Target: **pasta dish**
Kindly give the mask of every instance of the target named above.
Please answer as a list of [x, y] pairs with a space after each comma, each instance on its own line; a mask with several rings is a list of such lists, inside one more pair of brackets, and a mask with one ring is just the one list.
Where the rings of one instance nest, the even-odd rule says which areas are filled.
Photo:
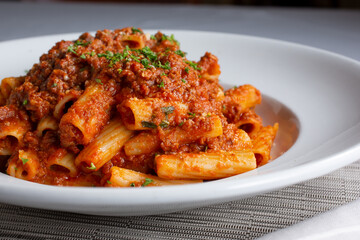
[[254, 112], [254, 107], [261, 102], [261, 95], [258, 89], [248, 84], [225, 90], [219, 83], [220, 68], [217, 57], [207, 52], [197, 62], [188, 60], [174, 36], [158, 32], [153, 35], [145, 34], [141, 29], [128, 27], [123, 29], [97, 31], [95, 36], [85, 32], [76, 41], [58, 41], [24, 76], [4, 78], [1, 83], [0, 100], [0, 170], [14, 177], [42, 184], [66, 186], [144, 187], [194, 183], [233, 176], [252, 170], [269, 162], [271, 149], [278, 127], [277, 122], [272, 126], [263, 126], [262, 119]]

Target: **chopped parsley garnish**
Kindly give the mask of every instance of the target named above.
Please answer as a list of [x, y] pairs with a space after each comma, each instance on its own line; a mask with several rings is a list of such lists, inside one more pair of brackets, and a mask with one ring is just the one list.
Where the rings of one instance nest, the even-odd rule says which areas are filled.
[[25, 70], [23, 71], [27, 74], [29, 71], [30, 70]]
[[19, 158], [23, 161], [22, 162], [24, 166], [29, 160], [25, 158], [21, 157]]
[[95, 56], [97, 54], [93, 51], [88, 55], [93, 56]]
[[112, 184], [112, 182], [108, 180], [107, 181], [108, 184]]
[[153, 180], [149, 178], [145, 178], [145, 181], [142, 185], [142, 187], [144, 187], [148, 185], [153, 182]]
[[78, 40], [72, 45], [68, 46], [68, 47], [67, 51], [72, 53], [77, 54], [77, 52], [76, 52], [78, 48], [78, 46], [86, 46], [90, 44], [92, 42], [82, 42], [79, 40]]
[[162, 128], [165, 128], [169, 126], [169, 122], [165, 120], [164, 120], [158, 125]]
[[185, 72], [188, 73], [189, 73], [189, 68], [187, 67], [185, 67]]
[[238, 88], [237, 87], [236, 84], [233, 88], [234, 89]]
[[224, 106], [223, 104], [222, 109], [225, 110], [226, 108], [225, 104]]
[[208, 148], [208, 146], [205, 146], [204, 152], [207, 152]]
[[196, 116], [196, 114], [194, 113], [188, 112], [188, 114], [190, 117], [191, 118], [195, 118]]
[[68, 47], [67, 51], [72, 53], [77, 54], [76, 49], [77, 51], [77, 46], [72, 45], [68, 46]]
[[141, 64], [144, 64], [142, 65], [146, 68], [150, 68], [150, 62], [147, 58], [143, 58], [142, 60], [141, 58], [141, 62], [140, 60]]
[[165, 115], [172, 114], [174, 112], [175, 108], [172, 106], [168, 106], [166, 107], [162, 107], [161, 109], [164, 114], [165, 112]]
[[135, 183], [131, 183], [130, 186], [131, 187], [135, 187]]
[[182, 82], [185, 83], [186, 83], [186, 80], [185, 79], [181, 79]]
[[170, 70], [171, 68], [170, 64], [171, 63], [167, 62], [163, 65], [160, 61], [158, 61], [154, 63], [155, 68], [156, 67], [165, 69]]
[[138, 57], [134, 55], [130, 55], [131, 56], [129, 57], [135, 61], [140, 63], [139, 57]]
[[166, 76], [168, 75], [164, 72], [159, 75], [161, 76]]
[[150, 128], [154, 129], [158, 127], [157, 126], [155, 123], [146, 121], [142, 121], [142, 123], [141, 121], [142, 127], [146, 128]]
[[57, 85], [57, 83], [52, 83], [54, 84], [50, 87], [56, 87]]
[[155, 52], [154, 52], [147, 46], [145, 47], [140, 50], [143, 55], [151, 61], [153, 61], [157, 60], [157, 56]]
[[151, 34], [150, 39], [155, 40], [157, 40], [155, 36], [153, 34], [152, 36]]
[[96, 167], [92, 161], [90, 167], [86, 167], [91, 170], [95, 170], [96, 168]]
[[84, 54], [83, 53], [80, 57], [80, 58], [85, 59], [86, 59], [86, 55]]
[[25, 99], [22, 104], [24, 105], [24, 106], [28, 104], [28, 100], [26, 99]]
[[164, 88], [165, 86], [164, 81], [163, 81], [157, 86], [160, 88]]
[[180, 122], [178, 126], [181, 127], [184, 123], [185, 122]]
[[118, 70], [117, 68], [118, 73], [121, 73], [123, 71], [120, 67]]
[[200, 68], [196, 65], [198, 64], [190, 61], [186, 61], [184, 62], [188, 64], [189, 65], [191, 65], [189, 66], [196, 70], [201, 70], [201, 68]]
[[110, 51], [106, 51], [105, 53], [100, 53], [96, 55], [99, 57], [104, 57], [109, 60], [114, 56], [114, 53]]
[[131, 29], [133, 34], [137, 32], [142, 33], [142, 31], [137, 28], [132, 27], [134, 28]]
[[86, 46], [90, 44], [92, 42], [82, 42], [79, 40], [78, 40], [73, 44], [76, 46]]
[[205, 116], [207, 117], [211, 117], [211, 114], [209, 113]]
[[169, 41], [176, 44], [177, 45], [179, 45], [179, 42], [175, 39], [174, 34], [172, 34], [169, 36], [168, 36], [164, 34], [162, 36], [162, 41], [166, 40], [170, 40]]
[[103, 85], [102, 81], [101, 80], [97, 78], [98, 79], [95, 79], [96, 82], [102, 85]]
[[176, 50], [175, 52], [174, 50], [174, 53], [182, 57], [185, 57], [186, 53], [180, 50]]

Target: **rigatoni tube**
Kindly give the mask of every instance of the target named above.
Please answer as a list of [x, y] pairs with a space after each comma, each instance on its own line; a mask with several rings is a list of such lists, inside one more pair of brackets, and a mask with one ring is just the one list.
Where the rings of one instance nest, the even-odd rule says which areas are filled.
[[115, 155], [123, 146], [127, 140], [133, 136], [133, 131], [127, 129], [122, 123], [120, 119], [117, 117], [112, 119], [109, 124], [105, 126], [97, 137], [88, 145], [82, 150], [75, 160], [75, 165], [83, 167], [83, 171], [95, 171], [99, 169]]
[[156, 176], [142, 173], [127, 169], [123, 168], [115, 167], [115, 166], [111, 168], [111, 175], [110, 179], [106, 182], [106, 186], [111, 187], [135, 187], [158, 186], [173, 185], [184, 184], [199, 183], [203, 180], [172, 180], [162, 179]]
[[202, 179], [207, 180], [225, 178], [252, 170], [256, 168], [256, 160], [253, 152], [249, 151], [238, 151], [226, 152], [220, 151], [222, 152], [200, 153], [188, 153], [176, 155], [160, 155], [155, 158], [156, 170], [159, 177], [167, 179]]
[[[114, 102], [113, 95], [115, 90], [111, 91], [111, 83], [106, 85], [98, 84], [92, 84], [86, 88], [85, 92], [80, 97], [70, 108], [67, 113], [62, 116], [59, 127], [60, 129], [60, 139], [63, 146], [66, 147], [75, 146], [79, 144], [86, 145], [96, 136], [109, 119], [110, 117], [111, 106], [112, 106]], [[109, 90], [106, 89], [108, 86], [109, 84]]]
[[261, 166], [269, 162], [270, 158], [271, 148], [273, 144], [276, 134], [278, 130], [278, 123], [277, 123], [273, 125], [275, 126], [269, 126], [263, 127], [252, 137], [253, 147], [253, 151], [255, 154], [258, 166]]
[[[157, 98], [137, 99], [139, 98], [130, 98], [122, 103], [118, 109], [120, 112], [124, 123], [127, 128], [133, 130], [149, 130], [149, 123], [151, 124], [155, 111], [159, 109], [165, 111], [167, 121], [170, 126], [176, 116], [186, 116], [187, 114], [188, 106], [180, 102], [167, 102], [161, 99]], [[166, 111], [169, 109], [171, 111]]]

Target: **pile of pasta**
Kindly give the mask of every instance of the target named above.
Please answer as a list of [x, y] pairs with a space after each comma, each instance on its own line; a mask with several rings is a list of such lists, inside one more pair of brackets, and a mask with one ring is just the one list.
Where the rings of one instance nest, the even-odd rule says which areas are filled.
[[247, 172], [267, 163], [270, 159], [270, 152], [278, 127], [277, 123], [272, 126], [263, 126], [261, 118], [254, 112], [254, 107], [261, 102], [261, 93], [252, 85], [242, 85], [225, 91], [219, 84], [220, 68], [217, 57], [208, 52], [197, 62], [188, 60], [174, 36], [158, 32], [153, 35], [145, 34], [141, 29], [130, 27], [121, 29], [97, 31], [95, 36], [85, 32], [75, 41], [59, 41], [22, 77], [7, 77], [1, 81], [0, 104], [0, 168], [10, 176], [42, 184], [70, 186], [142, 187], [194, 183], [223, 178]]

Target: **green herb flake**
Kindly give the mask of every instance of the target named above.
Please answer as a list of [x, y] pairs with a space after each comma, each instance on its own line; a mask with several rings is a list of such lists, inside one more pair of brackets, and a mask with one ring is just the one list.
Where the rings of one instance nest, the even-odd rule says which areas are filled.
[[86, 59], [86, 55], [84, 54], [83, 54], [79, 57], [82, 59]]
[[28, 100], [26, 99], [25, 99], [22, 104], [24, 105], [24, 106], [28, 104]]
[[169, 126], [169, 122], [165, 120], [164, 120], [158, 125], [162, 128], [167, 128]]
[[134, 55], [130, 55], [131, 56], [129, 57], [135, 61], [140, 63], [139, 57], [138, 57]]
[[98, 79], [95, 79], [96, 82], [102, 85], [103, 85], [102, 81], [101, 80], [97, 78]]
[[208, 148], [208, 146], [205, 146], [204, 152], [207, 152]]
[[107, 179], [107, 184], [112, 184], [112, 182], [108, 180]]
[[223, 111], [226, 110], [226, 106], [224, 104], [222, 107]]
[[180, 127], [184, 125], [184, 122], [180, 122], [178, 126]]
[[68, 47], [67, 51], [72, 53], [77, 54], [76, 49], [77, 51], [77, 46], [73, 45], [72, 45], [68, 46]]
[[131, 187], [135, 187], [135, 183], [131, 183], [130, 186]]
[[51, 87], [56, 87], [57, 85], [57, 83], [53, 83]]
[[205, 116], [207, 117], [211, 117], [211, 114], [209, 113]]
[[194, 113], [188, 112], [188, 114], [190, 117], [191, 118], [195, 118], [196, 116], [196, 114]]
[[175, 108], [172, 106], [168, 106], [166, 107], [162, 107], [161, 109], [164, 114], [165, 112], [165, 115], [172, 114], [174, 112]]
[[73, 44], [76, 46], [86, 46], [90, 44], [92, 42], [82, 42], [79, 40], [78, 40]]
[[26, 75], [29, 71], [30, 70], [24, 70], [24, 71]]
[[168, 75], [164, 72], [159, 75], [161, 76], [166, 76]]
[[168, 40], [169, 41], [172, 43], [174, 43], [179, 46], [180, 45], [178, 41], [175, 39], [174, 34], [172, 34], [169, 36], [168, 36], [164, 34], [162, 36], [162, 41]]
[[153, 181], [153, 180], [149, 178], [145, 178], [145, 181], [142, 185], [142, 187], [144, 187], [152, 183]]
[[180, 50], [176, 50], [175, 52], [174, 50], [174, 53], [182, 57], [185, 57], [186, 53]]
[[191, 61], [185, 61], [185, 63], [186, 63], [191, 67], [196, 70], [201, 70], [201, 68], [197, 66], [198, 64]]
[[236, 84], [233, 88], [234, 89], [238, 88], [237, 87]]
[[157, 59], [157, 54], [151, 50], [148, 46], [145, 47], [140, 50], [140, 51], [143, 55], [151, 61], [156, 61]]
[[86, 167], [91, 170], [95, 170], [96, 168], [96, 167], [92, 161], [90, 167]]
[[155, 40], [157, 40], [155, 36], [153, 34], [152, 36], [151, 34], [150, 39]]
[[14, 167], [15, 171], [17, 171], [19, 169], [16, 167]]
[[163, 64], [159, 61], [156, 62], [158, 63], [154, 63], [155, 68], [156, 67], [165, 69], [170, 70], [171, 68], [170, 64], [171, 63], [167, 62], [164, 64]]
[[117, 73], [120, 73], [124, 70], [120, 68], [116, 70], [119, 72]]
[[155, 123], [146, 121], [142, 121], [142, 123], [141, 121], [142, 127], [146, 128], [150, 128], [154, 129], [158, 127], [157, 126]]
[[162, 68], [170, 70], [171, 69], [170, 62], [166, 62], [165, 65], [162, 66]]
[[95, 56], [96, 54], [93, 50], [90, 54], [90, 56]]
[[19, 158], [23, 161], [22, 162], [24, 166], [29, 160], [25, 158], [21, 157]]
[[188, 73], [189, 73], [189, 68], [187, 67], [185, 67], [185, 72]]
[[137, 28], [132, 27], [134, 28], [131, 29], [133, 34], [135, 34], [137, 32], [142, 34], [143, 32]]
[[185, 79], [181, 79], [182, 82], [185, 83], [186, 83], [186, 80]]
[[164, 81], [163, 81], [157, 86], [160, 88], [164, 88], [165, 86]]
[[143, 58], [142, 60], [141, 58], [141, 62], [140, 60], [141, 64], [144, 64], [142, 65], [146, 68], [150, 68], [150, 62], [147, 58]]

